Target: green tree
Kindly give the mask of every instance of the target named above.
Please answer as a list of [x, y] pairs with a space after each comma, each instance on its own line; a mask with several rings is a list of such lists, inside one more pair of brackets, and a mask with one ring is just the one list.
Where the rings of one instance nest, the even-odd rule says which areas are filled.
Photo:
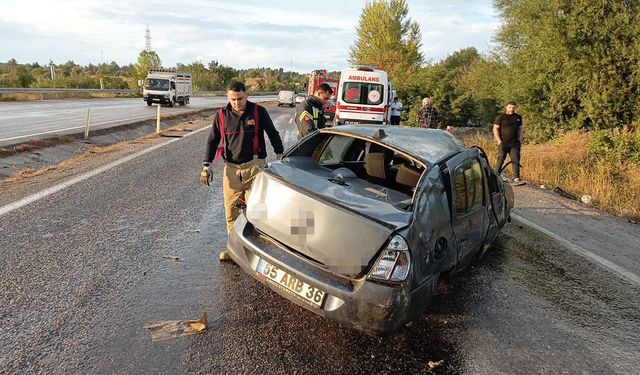
[[18, 68], [17, 73], [17, 81], [19, 86], [25, 88], [29, 87], [35, 80], [34, 78], [27, 69], [26, 67], [22, 66]]
[[528, 126], [528, 135], [540, 140], [551, 138], [559, 129], [606, 129], [639, 122], [640, 99], [638, 95], [640, 79], [640, 20], [639, 16], [640, 2], [632, 0], [498, 0], [494, 3], [504, 23], [497, 36], [500, 56], [511, 67], [504, 77], [506, 81], [503, 100], [511, 99], [524, 103], [520, 110], [531, 115], [524, 119]]
[[[470, 121], [474, 123], [482, 123], [482, 119], [490, 116], [481, 112], [484, 108], [480, 95], [474, 95], [468, 86], [476, 84], [469, 75], [474, 66], [484, 61], [475, 48], [467, 48], [455, 52], [444, 60], [427, 66], [420, 69], [396, 87], [400, 95], [405, 100], [406, 112], [405, 124], [415, 124], [415, 115], [420, 107], [422, 98], [428, 94], [439, 113], [438, 120], [438, 126], [442, 128], [448, 125], [459, 126], [465, 126]], [[493, 110], [489, 108], [493, 115]]]
[[350, 56], [349, 63], [354, 64], [370, 64], [388, 72], [390, 78], [396, 82], [413, 73], [420, 67], [423, 61], [423, 57], [419, 50], [421, 43], [421, 35], [419, 25], [408, 17], [408, 6], [406, 0], [376, 0], [367, 2], [363, 9], [357, 28], [357, 38], [354, 45], [350, 47]]
[[147, 76], [148, 70], [153, 69], [157, 69], [162, 68], [162, 64], [159, 57], [155, 51], [148, 51], [144, 50], [140, 52], [136, 65], [134, 65], [136, 77], [139, 79], [143, 79]]

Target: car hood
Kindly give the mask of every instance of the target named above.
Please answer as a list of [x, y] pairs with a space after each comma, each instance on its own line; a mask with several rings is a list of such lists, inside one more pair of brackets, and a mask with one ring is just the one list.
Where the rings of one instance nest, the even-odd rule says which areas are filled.
[[341, 185], [335, 183], [335, 171], [320, 167], [308, 158], [302, 158], [297, 160], [273, 163], [256, 176], [249, 197], [246, 214], [248, 220], [255, 228], [291, 249], [317, 262], [331, 271], [345, 275], [354, 276], [364, 272], [394, 231], [406, 226], [411, 222], [412, 214], [396, 207], [372, 194], [372, 197], [359, 193], [352, 188], [363, 180], [345, 178]]

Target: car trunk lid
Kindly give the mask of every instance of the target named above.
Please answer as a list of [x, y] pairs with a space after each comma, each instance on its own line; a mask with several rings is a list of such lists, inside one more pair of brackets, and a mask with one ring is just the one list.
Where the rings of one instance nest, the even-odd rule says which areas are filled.
[[247, 218], [255, 228], [297, 252], [320, 263], [326, 268], [337, 273], [351, 276], [360, 274], [365, 271], [372, 260], [394, 231], [409, 224], [411, 220], [411, 213], [395, 207], [380, 197], [382, 193], [362, 194], [354, 189], [361, 188], [362, 180], [354, 179], [335, 182], [334, 173], [330, 169], [319, 167], [316, 163], [273, 163], [270, 167], [259, 174], [253, 184], [247, 207]]

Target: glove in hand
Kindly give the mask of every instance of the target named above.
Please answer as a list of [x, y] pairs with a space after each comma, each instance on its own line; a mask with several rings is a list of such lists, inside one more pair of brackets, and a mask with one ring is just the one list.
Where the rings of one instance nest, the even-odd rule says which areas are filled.
[[202, 172], [201, 170], [200, 179], [201, 184], [208, 186], [212, 185], [211, 184], [212, 178], [212, 172], [211, 167], [209, 163], [203, 163]]

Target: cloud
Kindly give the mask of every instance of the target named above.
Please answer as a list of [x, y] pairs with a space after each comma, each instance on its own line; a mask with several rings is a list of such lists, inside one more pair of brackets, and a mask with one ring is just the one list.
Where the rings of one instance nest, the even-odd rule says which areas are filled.
[[[289, 69], [293, 61], [293, 69], [302, 72], [321, 67], [338, 70], [347, 66], [349, 47], [356, 39], [355, 31], [364, 1], [325, 0], [321, 3], [308, 0], [295, 2], [280, 0], [245, 0], [241, 2], [184, 0], [178, 4], [165, 0], [149, 0], [145, 2], [133, 2], [121, 0], [48, 1], [42, 0], [4, 0], [0, 17], [0, 62], [14, 57], [20, 62], [34, 62], [47, 63], [50, 59], [57, 63], [72, 60], [79, 64], [98, 63], [115, 61], [121, 65], [135, 63], [145, 44], [144, 31], [148, 23], [151, 31], [152, 46], [166, 66], [174, 66], [177, 62], [188, 64], [199, 60], [205, 64], [214, 59], [223, 64], [241, 68], [260, 66]], [[411, 18], [419, 23], [423, 37], [423, 53], [428, 60], [439, 60], [459, 49], [473, 46], [485, 52], [498, 25], [490, 1], [462, 1], [408, 0]]]

